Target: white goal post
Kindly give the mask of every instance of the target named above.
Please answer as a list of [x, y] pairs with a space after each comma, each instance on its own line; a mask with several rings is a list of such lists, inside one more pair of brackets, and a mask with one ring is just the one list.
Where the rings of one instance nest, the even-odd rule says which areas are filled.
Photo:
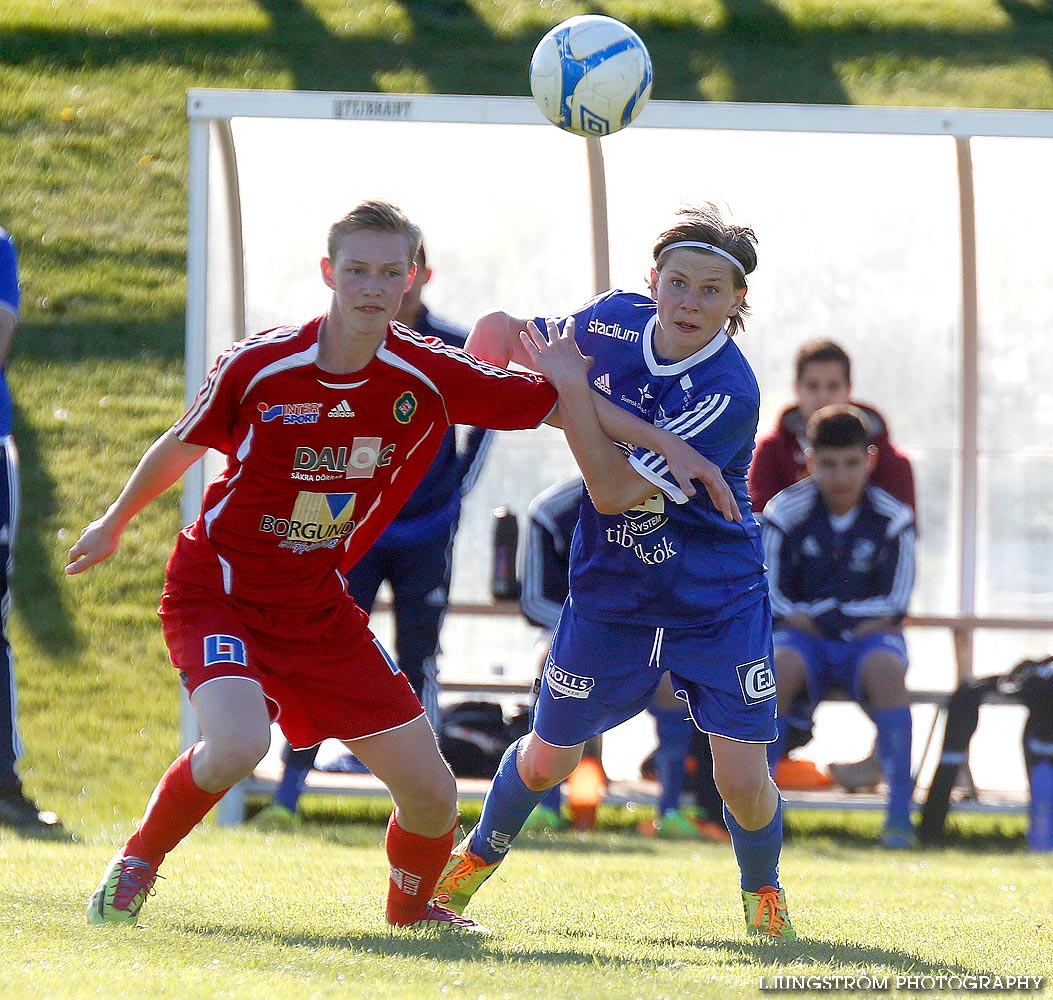
[[[546, 122], [530, 98], [207, 90], [192, 89], [187, 104], [190, 131], [186, 386], [189, 401], [220, 350], [249, 332], [318, 314], [327, 303], [317, 270], [328, 225], [364, 197], [383, 197], [398, 203], [422, 226], [436, 276], [427, 297], [435, 311], [463, 325], [493, 307], [525, 314], [565, 311], [607, 286], [642, 289], [654, 237], [677, 205], [718, 200], [758, 232], [760, 263], [748, 293], [752, 314], [740, 343], [758, 374], [764, 396], [763, 432], [791, 397], [793, 355], [801, 340], [830, 335], [853, 355], [855, 396], [874, 403], [890, 418], [895, 440], [911, 454], [918, 482], [921, 535], [915, 613], [967, 622], [956, 634], [957, 674], [971, 671], [976, 621], [1006, 619], [1029, 640], [1053, 627], [1053, 525], [1048, 492], [1053, 476], [1053, 350], [1053, 290], [1048, 241], [1053, 221], [1053, 112], [778, 105], [651, 101], [632, 127], [601, 140], [572, 137]], [[455, 563], [454, 600], [486, 602], [490, 511], [512, 500], [522, 515], [528, 498], [574, 469], [557, 435], [539, 437], [503, 435], [479, 485], [466, 504]], [[212, 462], [185, 477], [184, 516], [195, 517]], [[952, 686], [954, 675], [923, 680], [926, 687]]]

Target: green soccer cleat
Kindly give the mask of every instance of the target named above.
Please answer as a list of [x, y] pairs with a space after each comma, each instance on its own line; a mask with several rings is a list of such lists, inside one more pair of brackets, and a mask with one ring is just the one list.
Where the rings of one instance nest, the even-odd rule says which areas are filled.
[[286, 832], [298, 829], [301, 824], [300, 816], [279, 803], [272, 803], [251, 817], [249, 823], [258, 830], [265, 832]]
[[557, 810], [538, 805], [531, 813], [524, 825], [523, 829], [533, 831], [561, 831], [567, 829], [569, 822]]
[[96, 925], [110, 923], [133, 925], [137, 922], [139, 912], [147, 896], [153, 893], [155, 880], [159, 877], [156, 869], [149, 862], [133, 856], [118, 854], [110, 862], [89, 902], [87, 913], [88, 923]]
[[435, 890], [435, 899], [458, 915], [462, 914], [465, 908], [477, 890], [493, 873], [501, 862], [487, 864], [484, 860], [470, 850], [472, 832], [453, 850]]
[[655, 833], [659, 838], [679, 840], [705, 840], [723, 843], [730, 843], [730, 836], [722, 826], [704, 819], [698, 810], [690, 807], [686, 807], [679, 810], [668, 812], [655, 820], [653, 825]]
[[765, 885], [756, 892], [741, 891], [748, 934], [763, 936], [778, 941], [795, 940], [797, 936], [789, 918], [783, 889]]

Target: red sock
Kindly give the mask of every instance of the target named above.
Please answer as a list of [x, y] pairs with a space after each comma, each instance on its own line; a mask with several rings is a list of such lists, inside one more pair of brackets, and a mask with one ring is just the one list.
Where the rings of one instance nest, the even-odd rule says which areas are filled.
[[123, 853], [142, 858], [157, 867], [168, 853], [200, 822], [216, 802], [222, 798], [226, 790], [217, 793], [205, 792], [193, 780], [190, 767], [191, 747], [174, 761], [162, 777], [155, 789], [137, 830], [126, 842]]
[[397, 824], [393, 810], [388, 824], [385, 847], [390, 866], [386, 913], [388, 922], [397, 925], [409, 924], [422, 917], [452, 850], [456, 825], [446, 834], [433, 838], [406, 831]]

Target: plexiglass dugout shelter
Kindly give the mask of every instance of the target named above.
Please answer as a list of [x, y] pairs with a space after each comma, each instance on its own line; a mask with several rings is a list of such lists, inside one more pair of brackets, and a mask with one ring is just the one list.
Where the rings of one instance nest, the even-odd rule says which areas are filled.
[[[855, 396], [881, 408], [914, 464], [919, 500], [919, 563], [910, 634], [913, 686], [951, 689], [963, 675], [1002, 672], [1019, 656], [1048, 650], [1053, 636], [1053, 285], [1053, 112], [804, 106], [651, 101], [632, 127], [601, 140], [575, 137], [547, 124], [530, 98], [191, 90], [186, 387], [189, 400], [220, 350], [248, 333], [318, 315], [329, 301], [318, 272], [328, 226], [364, 197], [393, 200], [423, 227], [435, 276], [425, 299], [438, 314], [465, 325], [493, 307], [524, 315], [564, 313], [607, 286], [644, 290], [653, 239], [678, 205], [717, 200], [758, 233], [760, 264], [748, 291], [752, 315], [739, 342], [757, 373], [763, 393], [762, 433], [791, 399], [794, 351], [803, 339], [830, 335], [853, 356]], [[575, 468], [559, 433], [542, 431], [500, 435], [479, 483], [467, 501], [458, 538], [451, 614], [469, 635], [494, 619], [467, 613], [488, 601], [490, 511], [505, 503], [522, 516], [531, 497]], [[193, 518], [213, 463], [187, 476], [184, 515]], [[522, 650], [530, 645], [513, 613], [500, 628]]]

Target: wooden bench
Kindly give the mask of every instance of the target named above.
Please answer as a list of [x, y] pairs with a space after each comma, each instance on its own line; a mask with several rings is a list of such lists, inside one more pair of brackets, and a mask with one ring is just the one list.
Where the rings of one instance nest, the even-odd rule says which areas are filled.
[[[904, 628], [942, 628], [952, 633], [959, 682], [973, 676], [972, 636], [979, 629], [1042, 631], [1053, 633], [1053, 620], [1004, 618], [969, 615], [954, 616], [910, 615], [904, 620]], [[246, 796], [271, 796], [280, 775], [280, 767], [264, 761], [252, 776], [231, 789], [216, 808], [217, 821], [225, 825], [240, 823], [244, 820]], [[528, 698], [533, 682], [502, 677], [464, 678], [443, 676], [442, 693], [484, 698]], [[790, 808], [857, 809], [884, 809], [885, 796], [833, 790], [783, 793]], [[309, 773], [306, 791], [317, 794], [387, 795], [385, 787], [373, 776], [317, 771]], [[1020, 811], [1027, 808], [1027, 793], [985, 792], [982, 799], [973, 796], [954, 805], [958, 809], [972, 811]], [[643, 781], [612, 781], [605, 802], [616, 804], [655, 804], [658, 791], [656, 783]], [[484, 604], [451, 603], [448, 615], [520, 616], [517, 602]], [[922, 689], [909, 691], [911, 704], [943, 705], [951, 691]], [[482, 798], [490, 782], [479, 779], [458, 779], [459, 796], [466, 800]], [[987, 704], [1014, 704], [994, 692], [984, 699]], [[828, 701], [850, 701], [846, 692], [835, 690], [829, 693]], [[379, 602], [374, 612], [390, 611], [390, 606]]]

